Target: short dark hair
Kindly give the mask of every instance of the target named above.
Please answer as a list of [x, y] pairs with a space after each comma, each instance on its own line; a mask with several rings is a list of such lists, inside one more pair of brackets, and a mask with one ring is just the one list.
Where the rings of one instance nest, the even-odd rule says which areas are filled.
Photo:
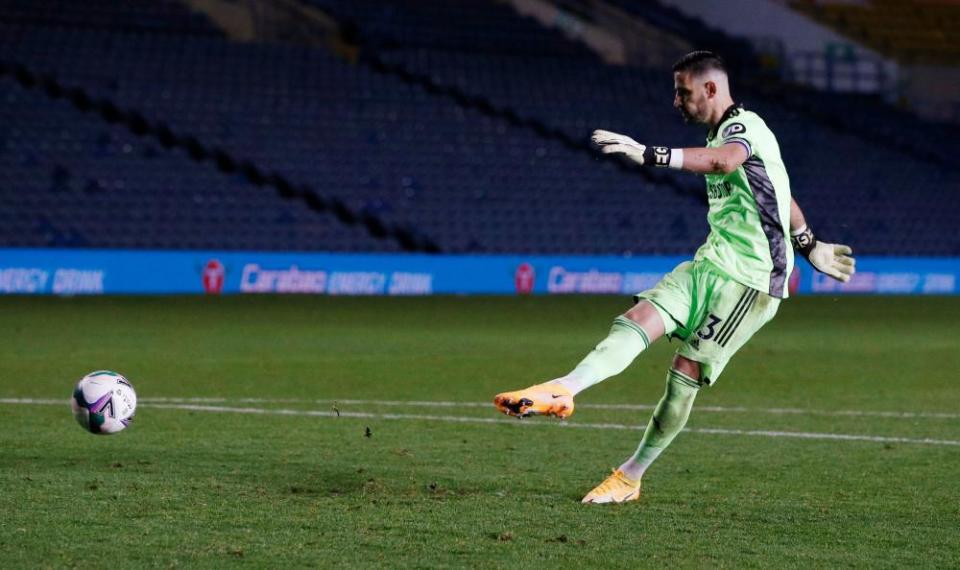
[[726, 73], [726, 65], [722, 58], [713, 52], [701, 50], [688, 53], [675, 63], [672, 69], [675, 72], [689, 72], [694, 75], [699, 75], [709, 70], [718, 70]]

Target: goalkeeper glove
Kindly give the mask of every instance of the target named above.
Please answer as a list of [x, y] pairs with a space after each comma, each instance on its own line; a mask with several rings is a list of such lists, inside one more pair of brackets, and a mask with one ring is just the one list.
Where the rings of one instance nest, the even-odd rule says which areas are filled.
[[832, 244], [817, 240], [811, 229], [805, 226], [792, 233], [791, 241], [795, 250], [801, 253], [816, 270], [844, 283], [849, 281], [855, 271], [855, 259], [851, 256], [852, 250], [848, 245]]
[[604, 130], [595, 130], [591, 138], [592, 142], [600, 147], [601, 152], [605, 154], [619, 154], [641, 166], [648, 165], [660, 167], [681, 168], [683, 163], [683, 149], [672, 149], [660, 146], [647, 146], [639, 143], [630, 137]]

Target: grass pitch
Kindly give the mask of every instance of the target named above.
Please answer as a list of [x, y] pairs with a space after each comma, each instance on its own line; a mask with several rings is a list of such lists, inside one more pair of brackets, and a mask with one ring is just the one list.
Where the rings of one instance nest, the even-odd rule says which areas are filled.
[[[5, 568], [109, 565], [118, 567], [307, 566], [526, 567], [536, 564], [591, 567], [960, 566], [960, 327], [960, 298], [798, 298], [783, 304], [779, 315], [733, 360], [716, 387], [702, 390], [688, 426], [647, 475], [641, 502], [611, 507], [579, 505], [579, 498], [633, 451], [662, 389], [672, 347], [661, 340], [624, 373], [578, 396], [578, 411], [566, 425], [546, 419], [507, 420], [487, 405], [494, 394], [565, 373], [605, 334], [613, 317], [628, 306], [625, 298], [452, 298], [197, 297], [193, 298], [0, 298], [0, 399], [0, 566]], [[131, 378], [142, 401], [133, 427], [116, 437], [86, 435], [73, 421], [66, 400], [81, 375], [102, 368], [116, 369]]]

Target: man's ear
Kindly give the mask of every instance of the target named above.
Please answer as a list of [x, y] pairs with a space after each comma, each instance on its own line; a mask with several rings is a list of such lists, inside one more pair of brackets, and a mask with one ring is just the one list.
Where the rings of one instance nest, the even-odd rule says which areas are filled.
[[708, 98], [712, 98], [716, 95], [718, 90], [715, 81], [707, 81], [704, 85], [706, 93]]

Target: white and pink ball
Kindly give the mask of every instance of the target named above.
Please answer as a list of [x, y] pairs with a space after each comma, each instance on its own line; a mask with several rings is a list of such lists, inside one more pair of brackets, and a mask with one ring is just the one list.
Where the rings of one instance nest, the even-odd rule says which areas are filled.
[[122, 375], [112, 371], [100, 370], [86, 375], [77, 384], [71, 398], [71, 406], [75, 419], [86, 430], [92, 433], [107, 435], [117, 433], [126, 428], [133, 419], [137, 402], [137, 395], [131, 383]]

